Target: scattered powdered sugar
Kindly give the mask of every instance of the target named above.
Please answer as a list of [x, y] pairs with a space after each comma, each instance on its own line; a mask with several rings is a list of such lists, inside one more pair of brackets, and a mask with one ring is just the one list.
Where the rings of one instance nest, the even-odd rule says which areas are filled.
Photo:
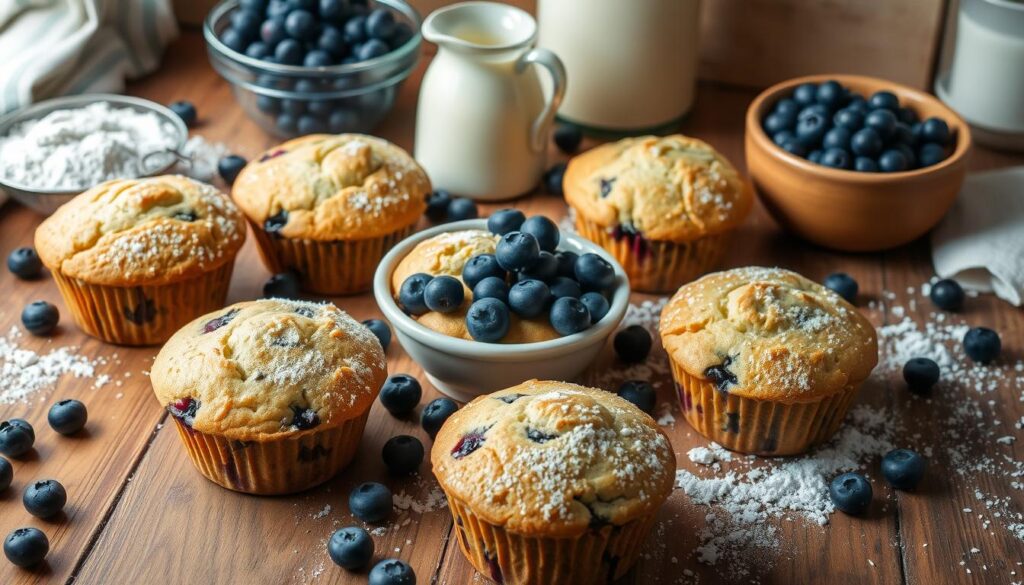
[[226, 144], [219, 142], [212, 142], [199, 135], [194, 135], [187, 140], [180, 154], [183, 156], [184, 160], [180, 160], [175, 166], [172, 172], [185, 175], [198, 180], [209, 183], [214, 181], [218, 173], [218, 163], [220, 159], [228, 154], [229, 150]]
[[429, 513], [445, 507], [447, 502], [444, 492], [436, 482], [430, 482], [430, 485], [424, 485], [426, 482], [422, 482], [417, 486], [419, 494], [411, 494], [403, 490], [393, 495], [393, 502], [395, 507], [399, 510], [404, 511], [408, 510], [418, 514]]
[[[53, 385], [64, 375], [70, 374], [78, 378], [95, 376], [95, 366], [105, 363], [102, 359], [93, 361], [75, 353], [75, 347], [64, 347], [53, 349], [46, 353], [40, 353], [20, 347], [17, 341], [22, 334], [13, 326], [6, 337], [0, 337], [0, 403], [7, 404], [18, 402], [27, 402], [33, 393]], [[109, 381], [109, 376], [100, 376], [95, 384], [97, 388]]]
[[320, 519], [325, 517], [329, 515], [332, 509], [331, 504], [326, 504], [322, 509], [315, 513], [310, 516], [314, 519]]

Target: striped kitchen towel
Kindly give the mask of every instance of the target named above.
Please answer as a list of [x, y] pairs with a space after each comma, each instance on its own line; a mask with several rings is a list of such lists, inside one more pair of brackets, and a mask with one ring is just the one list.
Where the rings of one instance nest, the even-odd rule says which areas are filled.
[[164, 49], [178, 34], [170, 0], [0, 0], [0, 113], [5, 113], [50, 97], [69, 94], [123, 91], [125, 80], [142, 76], [156, 70]]

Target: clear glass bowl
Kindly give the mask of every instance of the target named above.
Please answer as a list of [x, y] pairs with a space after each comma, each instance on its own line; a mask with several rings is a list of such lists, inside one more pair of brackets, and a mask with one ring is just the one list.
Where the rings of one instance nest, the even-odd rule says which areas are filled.
[[218, 37], [230, 24], [231, 14], [238, 9], [239, 0], [224, 0], [213, 8], [205, 21], [203, 31], [210, 61], [216, 71], [230, 83], [236, 99], [248, 116], [269, 133], [285, 138], [314, 133], [369, 132], [390, 112], [401, 84], [410, 74], [418, 62], [422, 40], [420, 32], [421, 18], [417, 11], [403, 0], [376, 0], [376, 4], [391, 9], [397, 22], [405, 22], [414, 34], [405, 44], [382, 56], [361, 62], [323, 67], [310, 67], [275, 64], [251, 58], [228, 47]]

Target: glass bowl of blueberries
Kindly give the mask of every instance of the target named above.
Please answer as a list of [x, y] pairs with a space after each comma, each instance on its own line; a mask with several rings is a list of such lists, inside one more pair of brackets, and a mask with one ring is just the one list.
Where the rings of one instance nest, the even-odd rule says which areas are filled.
[[233, 93], [245, 112], [267, 132], [285, 138], [315, 133], [370, 132], [393, 107], [399, 87], [417, 65], [422, 41], [420, 15], [403, 0], [224, 0], [214, 7], [203, 24], [209, 59], [217, 72], [232, 84]]
[[955, 201], [966, 172], [966, 155], [971, 145], [970, 130], [959, 115], [937, 99], [924, 92], [886, 80], [856, 75], [816, 75], [785, 81], [764, 91], [749, 105], [745, 126], [745, 153], [752, 184], [764, 204], [779, 223], [793, 233], [825, 247], [847, 251], [878, 251], [905, 244], [925, 234], [940, 221]]

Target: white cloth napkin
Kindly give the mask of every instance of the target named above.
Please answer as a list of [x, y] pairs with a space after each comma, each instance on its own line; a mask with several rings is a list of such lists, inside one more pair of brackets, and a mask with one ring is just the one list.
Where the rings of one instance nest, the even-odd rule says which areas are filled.
[[49, 97], [68, 94], [104, 92], [123, 93], [125, 79], [135, 78], [154, 71], [167, 44], [176, 37], [178, 31], [169, 0], [0, 0], [0, 113], [5, 113]]
[[1000, 298], [1016, 306], [1024, 305], [1024, 166], [968, 175], [953, 207], [932, 235], [932, 257], [936, 274], [943, 278], [953, 278], [966, 289], [981, 292], [993, 292]]

